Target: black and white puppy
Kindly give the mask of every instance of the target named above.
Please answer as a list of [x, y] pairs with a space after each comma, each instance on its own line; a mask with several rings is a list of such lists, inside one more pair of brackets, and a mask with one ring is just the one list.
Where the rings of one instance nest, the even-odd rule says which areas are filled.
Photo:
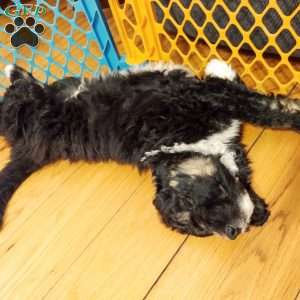
[[3, 220], [4, 213], [10, 199], [16, 189], [30, 174], [48, 164], [61, 159], [67, 159], [73, 162], [81, 160], [92, 162], [114, 160], [120, 163], [136, 165], [140, 170], [151, 168], [157, 189], [154, 204], [161, 215], [163, 222], [172, 228], [184, 233], [202, 236], [217, 234], [234, 239], [251, 225], [263, 225], [269, 216], [266, 204], [253, 190], [250, 183], [250, 171], [244, 149], [240, 142], [240, 128], [243, 121], [263, 126], [300, 130], [300, 107], [298, 103], [282, 97], [265, 96], [247, 89], [241, 82], [232, 68], [220, 60], [212, 60], [206, 67], [204, 80], [197, 79], [184, 67], [172, 64], [152, 63], [93, 79], [66, 78], [48, 85], [39, 83], [33, 76], [17, 66], [9, 65], [5, 70], [11, 82], [0, 107], [0, 134], [4, 136], [12, 147], [11, 160], [0, 173], [0, 219]]

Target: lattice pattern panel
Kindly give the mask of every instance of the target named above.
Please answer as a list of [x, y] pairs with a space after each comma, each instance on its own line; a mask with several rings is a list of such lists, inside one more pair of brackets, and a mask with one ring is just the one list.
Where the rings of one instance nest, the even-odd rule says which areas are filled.
[[199, 77], [207, 61], [214, 57], [218, 57], [230, 63], [250, 86], [259, 90], [286, 93], [297, 81], [300, 75], [300, 13], [299, 0], [290, 1], [280, 0], [252, 0], [248, 1], [236, 0], [201, 0], [155, 0], [149, 1], [127, 0], [123, 1], [109, 0], [111, 9], [125, 48], [128, 63], [140, 63], [146, 60], [171, 60], [188, 65]]
[[[94, 0], [85, 1], [77, 0], [46, 0], [24, 1], [9, 1], [3, 0], [0, 4], [0, 97], [9, 83], [3, 72], [5, 65], [15, 63], [32, 72], [35, 77], [44, 82], [50, 82], [68, 75], [89, 77], [96, 76], [101, 72], [106, 72], [110, 69], [119, 69], [126, 65], [117, 52], [98, 2]], [[38, 38], [37, 46], [32, 46], [32, 41]], [[22, 42], [29, 40], [31, 45]], [[37, 26], [42, 26], [43, 31]], [[13, 42], [16, 47], [11, 46]]]

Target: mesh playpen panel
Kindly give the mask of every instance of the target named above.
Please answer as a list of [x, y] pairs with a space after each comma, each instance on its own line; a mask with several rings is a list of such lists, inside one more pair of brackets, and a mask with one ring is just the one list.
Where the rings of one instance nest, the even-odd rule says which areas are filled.
[[[44, 82], [50, 82], [68, 75], [75, 76], [85, 76], [87, 77], [96, 76], [101, 72], [106, 72], [110, 69], [118, 69], [126, 66], [123, 60], [118, 54], [106, 23], [104, 16], [97, 0], [82, 1], [80, 0], [38, 0], [34, 1], [1, 1], [0, 8], [0, 74], [1, 78], [0, 85], [0, 97], [3, 93], [8, 84], [3, 72], [5, 65], [12, 63], [16, 63], [32, 73], [35, 77]], [[36, 24], [42, 24], [44, 27], [44, 31], [38, 35], [39, 43], [34, 47], [24, 44], [16, 48], [11, 45], [11, 39], [14, 33], [18, 31], [22, 26], [26, 25], [26, 20], [30, 15], [34, 17], [35, 21], [35, 25], [28, 27], [34, 32]], [[13, 33], [7, 33], [4, 28], [9, 23], [13, 24], [15, 28]], [[18, 27], [15, 23], [17, 18], [20, 14], [25, 23]], [[37, 6], [40, 11], [36, 13]], [[15, 13], [17, 8], [20, 13]], [[44, 9], [45, 13], [40, 12]], [[24, 13], [24, 4], [26, 8]]]
[[125, 49], [127, 61], [131, 63], [138, 63], [148, 60], [172, 60], [177, 63], [183, 63], [187, 65], [199, 76], [208, 60], [214, 57], [218, 57], [230, 63], [247, 82], [250, 86], [259, 90], [286, 93], [297, 81], [300, 75], [300, 13], [299, 0], [253, 0], [249, 1], [237, 0], [226, 1], [214, 0], [153, 0], [149, 1], [127, 0], [108, 0]]

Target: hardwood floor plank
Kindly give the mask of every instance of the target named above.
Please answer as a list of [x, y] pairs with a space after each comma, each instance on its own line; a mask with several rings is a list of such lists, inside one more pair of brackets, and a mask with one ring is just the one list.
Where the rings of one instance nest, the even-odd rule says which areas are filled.
[[250, 151], [249, 150], [257, 140], [259, 138], [263, 131], [263, 129], [259, 127], [254, 126], [250, 124], [245, 123], [243, 126], [242, 133], [242, 142], [245, 146], [246, 151]]
[[[0, 267], [2, 271], [8, 269], [0, 278], [1, 289], [0, 294], [0, 299], [40, 299], [55, 283], [81, 254], [89, 244], [106, 225], [118, 210], [143, 181], [143, 177], [130, 167], [123, 167], [112, 164], [85, 165], [58, 189], [19, 231], [4, 244], [3, 248], [8, 249], [7, 253], [0, 254]], [[12, 264], [13, 257], [17, 257]]]
[[153, 281], [159, 274], [163, 266], [167, 264], [172, 255], [185, 238], [185, 236], [171, 231], [161, 224], [152, 204], [154, 189], [149, 175], [144, 183], [114, 218], [112, 221], [86, 250], [54, 288], [47, 295], [46, 299], [141, 299]]
[[0, 244], [16, 230], [27, 220], [44, 201], [46, 199], [69, 177], [80, 167], [80, 164], [71, 164], [67, 162], [59, 162], [49, 166], [48, 166], [30, 176], [19, 188], [12, 197], [5, 215], [4, 224], [0, 236]]

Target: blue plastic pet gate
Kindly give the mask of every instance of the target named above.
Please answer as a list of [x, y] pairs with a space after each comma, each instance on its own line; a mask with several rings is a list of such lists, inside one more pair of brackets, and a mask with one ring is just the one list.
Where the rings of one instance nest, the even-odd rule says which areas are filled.
[[32, 73], [35, 77], [44, 82], [50, 82], [66, 76], [97, 76], [101, 71], [116, 70], [128, 67], [123, 58], [118, 53], [98, 0], [36, 0], [32, 5], [22, 1], [1, 0], [0, 11], [0, 97], [9, 83], [4, 74], [4, 68], [6, 64], [16, 63]]

